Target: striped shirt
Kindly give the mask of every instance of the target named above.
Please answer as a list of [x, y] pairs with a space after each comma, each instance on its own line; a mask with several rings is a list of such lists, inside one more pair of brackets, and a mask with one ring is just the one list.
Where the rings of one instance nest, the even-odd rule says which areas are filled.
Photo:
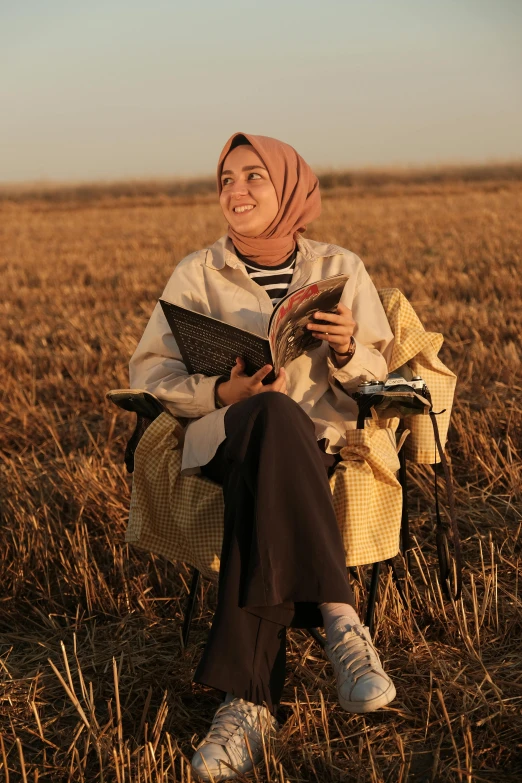
[[295, 267], [297, 252], [297, 246], [289, 257], [282, 264], [275, 266], [264, 266], [254, 262], [237, 253], [245, 265], [246, 270], [250, 278], [259, 285], [264, 288], [271, 300], [274, 307], [287, 294], [291, 281]]

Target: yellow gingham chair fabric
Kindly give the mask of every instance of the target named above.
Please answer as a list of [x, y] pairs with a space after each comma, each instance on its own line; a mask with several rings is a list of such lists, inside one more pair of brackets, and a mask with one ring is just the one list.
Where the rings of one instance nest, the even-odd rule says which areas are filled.
[[[126, 541], [172, 560], [189, 563], [210, 579], [217, 578], [223, 531], [224, 502], [220, 486], [199, 475], [181, 476], [182, 436], [177, 419], [164, 412], [146, 430], [136, 449], [134, 476]], [[402, 490], [396, 476], [399, 465], [396, 447], [397, 419], [368, 420], [365, 430], [347, 430], [347, 444], [341, 451], [341, 460], [330, 480], [334, 505], [345, 548], [347, 567], [387, 560], [398, 552], [402, 504]], [[413, 372], [422, 376], [430, 389], [435, 411], [446, 409], [438, 418], [441, 441], [445, 443], [451, 410], [456, 377], [437, 357], [443, 339], [442, 335], [426, 332], [408, 301], [397, 289], [385, 289], [379, 293], [395, 339], [389, 370], [395, 371], [407, 363]], [[416, 462], [434, 463], [437, 459], [432, 426], [428, 416], [411, 416], [405, 422], [412, 435], [407, 439], [408, 456]]]
[[[457, 377], [453, 372], [446, 367], [438, 357], [444, 338], [442, 334], [426, 331], [411, 305], [406, 298], [398, 289], [391, 288], [379, 290], [379, 295], [395, 339], [388, 372], [395, 372], [407, 363], [413, 374], [422, 376], [430, 392], [434, 410], [437, 414], [437, 421], [442, 447], [446, 443]], [[412, 416], [404, 419], [405, 426], [411, 433], [404, 446], [407, 458], [418, 464], [431, 464], [440, 462], [440, 457], [436, 450], [432, 424], [428, 416]]]

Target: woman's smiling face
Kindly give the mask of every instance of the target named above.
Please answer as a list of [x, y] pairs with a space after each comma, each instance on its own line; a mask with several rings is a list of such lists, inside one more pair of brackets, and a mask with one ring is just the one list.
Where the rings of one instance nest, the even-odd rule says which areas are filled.
[[225, 217], [234, 231], [245, 236], [253, 237], [261, 235], [273, 221], [279, 209], [277, 195], [268, 172], [261, 159], [251, 145], [240, 145], [231, 151], [224, 160], [221, 176], [221, 187], [220, 204]]

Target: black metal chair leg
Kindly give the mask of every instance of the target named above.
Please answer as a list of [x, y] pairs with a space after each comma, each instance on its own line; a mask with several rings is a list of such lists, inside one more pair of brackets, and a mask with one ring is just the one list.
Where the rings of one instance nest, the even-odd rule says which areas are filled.
[[381, 563], [378, 562], [373, 565], [366, 613], [365, 624], [368, 628], [372, 636], [373, 634], [374, 618], [374, 614], [379, 578], [380, 567]]
[[200, 578], [200, 572], [195, 568], [193, 568], [190, 590], [185, 606], [184, 617], [182, 632], [182, 640], [185, 647], [187, 646], [188, 642], [193, 615]]
[[408, 499], [407, 494], [407, 478], [406, 459], [404, 447], [399, 451], [399, 461], [400, 465], [399, 472], [399, 479], [402, 490], [401, 537], [401, 550], [406, 562], [407, 571], [410, 571], [411, 543], [409, 527]]
[[315, 628], [308, 628], [307, 630], [314, 640], [324, 649], [326, 645], [326, 640], [324, 636]]
[[404, 591], [402, 587], [401, 580], [399, 576], [396, 568], [395, 563], [393, 558], [386, 560], [387, 565], [391, 568], [393, 580], [403, 604], [406, 609], [408, 604]]

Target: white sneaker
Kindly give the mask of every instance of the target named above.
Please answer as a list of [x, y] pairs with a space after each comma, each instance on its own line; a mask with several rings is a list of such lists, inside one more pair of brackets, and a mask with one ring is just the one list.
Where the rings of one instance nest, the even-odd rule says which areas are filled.
[[[234, 778], [238, 772], [244, 773], [253, 769], [252, 758], [255, 765], [263, 758], [263, 745], [262, 734], [266, 736], [277, 728], [277, 722], [266, 707], [254, 704], [239, 698], [233, 698], [232, 700], [223, 702], [216, 712], [209, 732], [197, 748], [191, 762], [193, 772], [204, 781], [221, 781]], [[251, 756], [248, 751], [246, 739], [248, 740]]]
[[372, 642], [368, 628], [359, 624], [352, 625], [348, 617], [342, 617], [329, 629], [328, 637], [331, 642], [327, 644], [325, 649], [336, 674], [339, 703], [347, 711], [353, 713], [367, 713], [387, 705], [396, 697], [396, 691], [394, 685], [383, 669], [378, 655]]

